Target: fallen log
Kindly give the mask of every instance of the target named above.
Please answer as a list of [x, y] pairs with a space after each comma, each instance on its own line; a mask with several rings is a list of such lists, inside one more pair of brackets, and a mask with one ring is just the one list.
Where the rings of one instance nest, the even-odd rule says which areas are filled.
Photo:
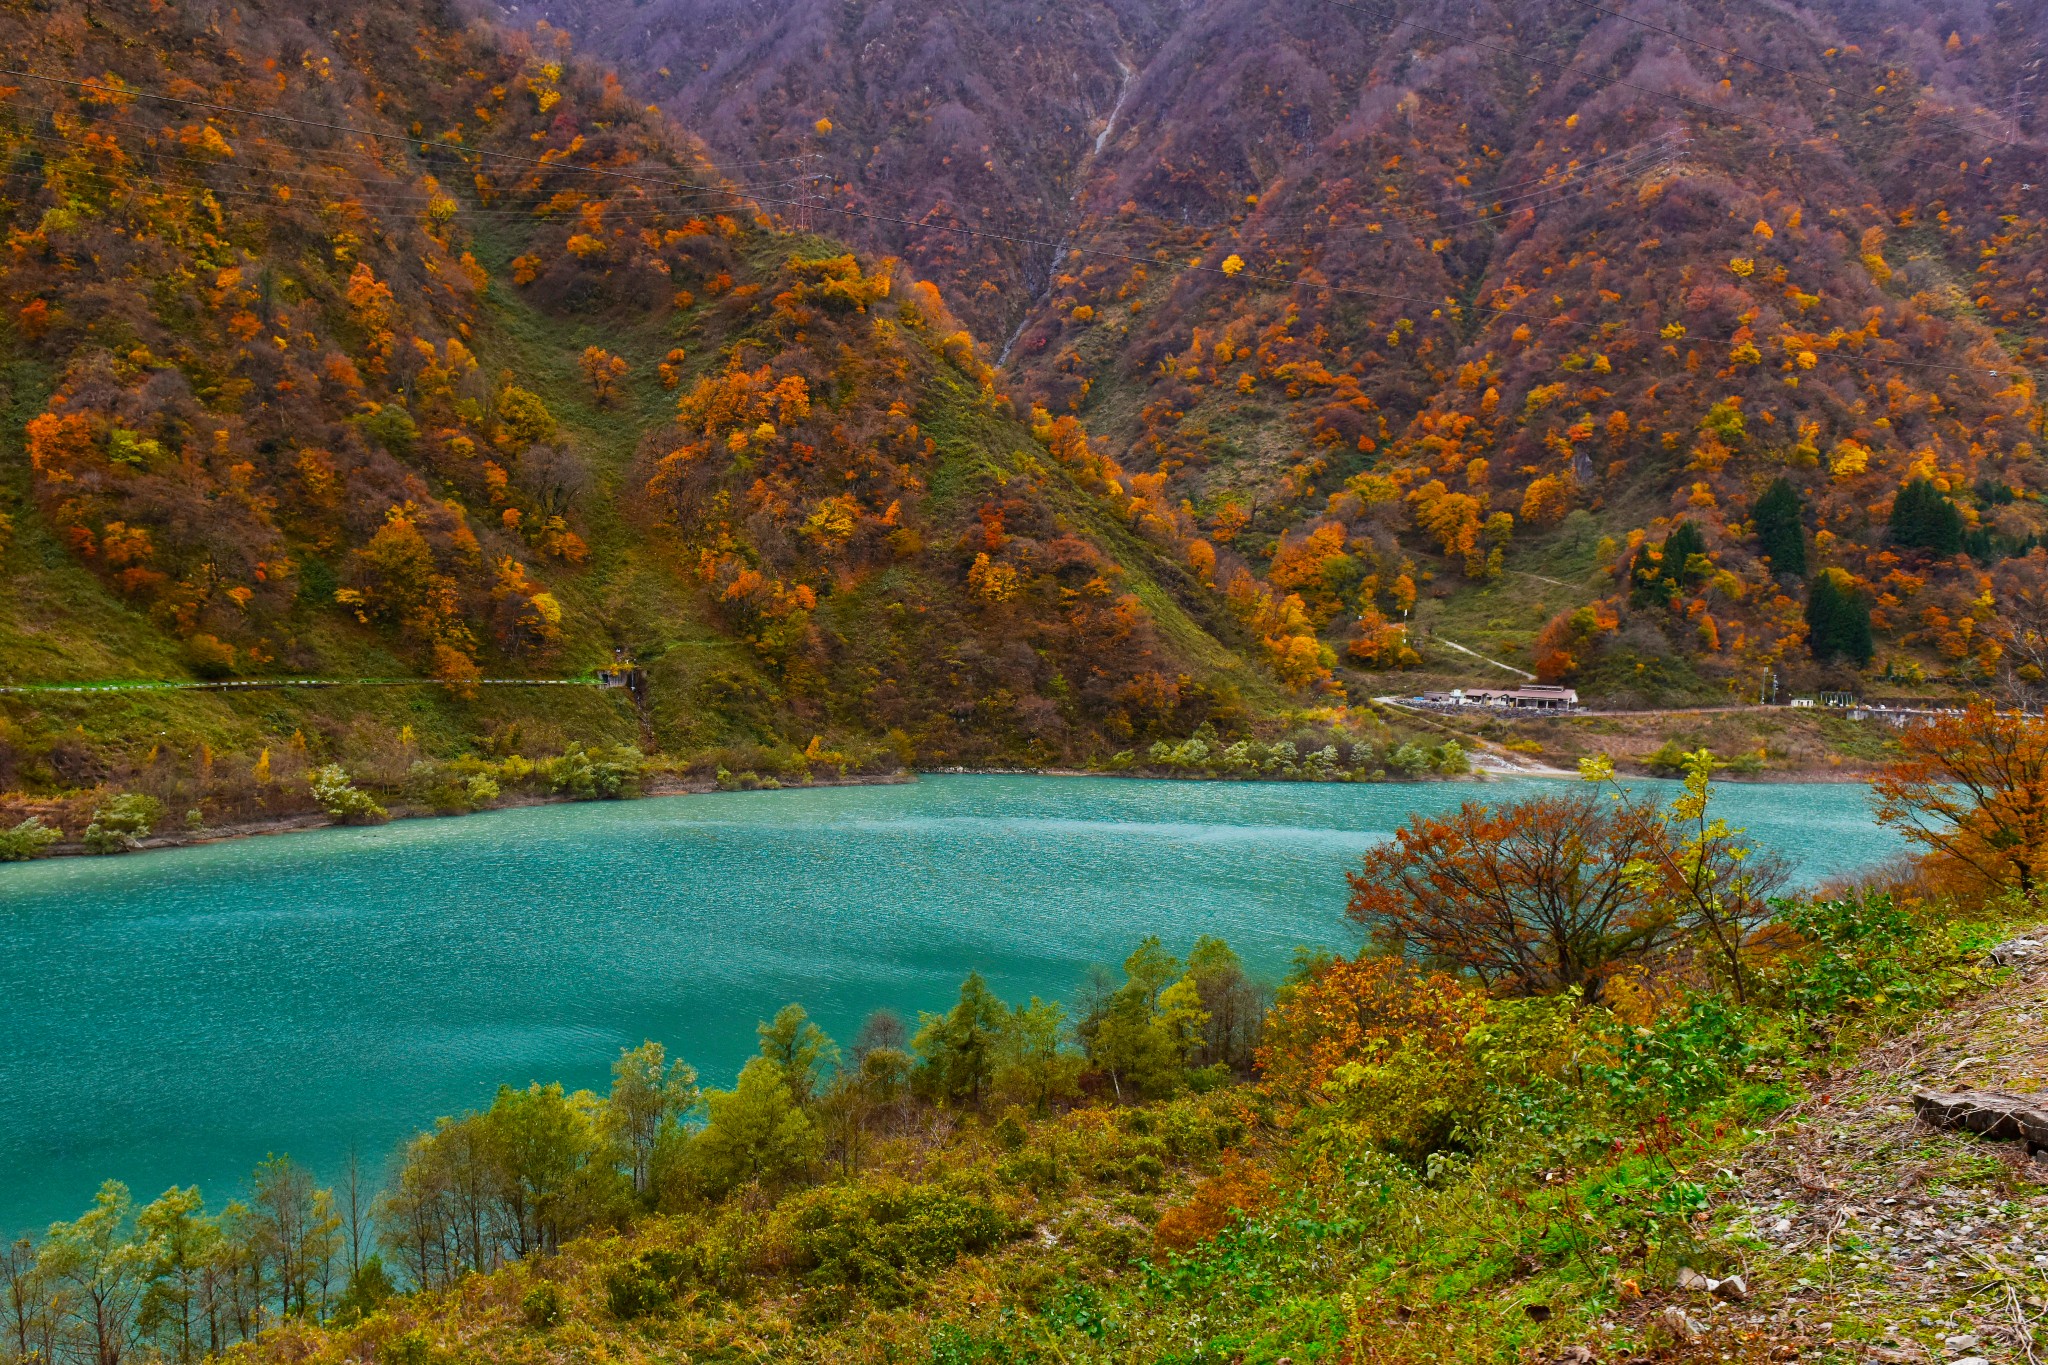
[[1915, 1111], [1924, 1122], [1946, 1129], [1968, 1131], [1994, 1141], [2024, 1141], [2030, 1150], [2048, 1149], [2048, 1108], [2042, 1107], [2038, 1098], [1975, 1090], [1947, 1093], [1920, 1090], [1912, 1096]]

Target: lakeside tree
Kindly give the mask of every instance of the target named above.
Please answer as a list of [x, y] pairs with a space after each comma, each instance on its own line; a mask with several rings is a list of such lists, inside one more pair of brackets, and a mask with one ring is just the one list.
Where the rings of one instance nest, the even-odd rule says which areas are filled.
[[249, 1209], [249, 1225], [258, 1255], [269, 1263], [279, 1312], [284, 1318], [305, 1318], [326, 1300], [336, 1254], [341, 1250], [342, 1220], [334, 1213], [332, 1192], [317, 1187], [309, 1172], [288, 1157], [272, 1156], [256, 1167]]
[[1124, 962], [1124, 983], [1111, 989], [1106, 984], [1098, 988], [1076, 1030], [1090, 1062], [1107, 1075], [1114, 1093], [1120, 1098], [1169, 1094], [1184, 1080], [1190, 1058], [1203, 1041], [1203, 1031], [1209, 1020], [1197, 982], [1155, 937], [1147, 937]]
[[613, 1083], [604, 1112], [605, 1131], [626, 1151], [629, 1175], [635, 1195], [649, 1195], [657, 1154], [663, 1145], [680, 1142], [682, 1118], [698, 1105], [700, 1097], [695, 1069], [680, 1059], [668, 1064], [662, 1044], [650, 1040], [635, 1048], [623, 1050], [613, 1065]]
[[75, 1220], [52, 1224], [38, 1258], [47, 1284], [56, 1289], [50, 1308], [70, 1321], [92, 1365], [121, 1365], [130, 1353], [136, 1312], [145, 1287], [141, 1272], [146, 1263], [145, 1248], [132, 1237], [134, 1209], [128, 1186], [117, 1181], [106, 1181], [98, 1191], [92, 1208]]
[[695, 1141], [699, 1169], [708, 1189], [717, 1194], [748, 1184], [771, 1186], [797, 1178], [819, 1154], [819, 1138], [814, 1124], [796, 1098], [779, 1063], [766, 1056], [755, 1056], [742, 1067], [733, 1090], [705, 1092], [709, 1123]]
[[1585, 780], [1612, 788], [1617, 807], [1659, 831], [1621, 873], [1653, 909], [1653, 916], [1667, 923], [1714, 962], [1730, 984], [1738, 1004], [1748, 1003], [1753, 934], [1773, 916], [1772, 901], [1790, 881], [1790, 867], [1781, 856], [1752, 848], [1743, 840], [1743, 831], [1712, 815], [1712, 775], [1718, 765], [1711, 751], [1702, 748], [1682, 756], [1683, 783], [1681, 792], [1664, 811], [1628, 792], [1619, 785], [1611, 763], [1603, 757], [1582, 759], [1581, 773]]
[[837, 1044], [820, 1027], [810, 1020], [802, 1006], [793, 1003], [783, 1007], [773, 1019], [756, 1026], [761, 1055], [777, 1064], [796, 1102], [807, 1107], [814, 1099], [824, 1072], [837, 1065], [840, 1054]]
[[1202, 935], [1190, 949], [1187, 973], [1194, 983], [1202, 1011], [1207, 1015], [1194, 1061], [1201, 1066], [1220, 1065], [1241, 1076], [1251, 1075], [1266, 1013], [1272, 1004], [1272, 991], [1251, 978], [1237, 953], [1223, 939]]
[[2005, 560], [1992, 571], [1992, 590], [1999, 609], [1985, 626], [1999, 647], [1999, 662], [2008, 690], [2015, 700], [2028, 704], [2037, 703], [2048, 690], [2048, 550], [2036, 548], [2024, 555]]
[[1422, 959], [1468, 975], [1489, 988], [1534, 995], [1576, 988], [1597, 1001], [1605, 974], [1622, 962], [1643, 958], [1661, 947], [1672, 933], [1669, 919], [1629, 874], [1630, 864], [1655, 855], [1664, 829], [1632, 806], [1612, 804], [1587, 793], [1569, 797], [1546, 797], [1492, 807], [1469, 801], [1451, 816], [1416, 816], [1368, 854], [1361, 869], [1348, 875], [1353, 892], [1346, 912], [1387, 952], [1420, 954]]
[[1879, 820], [1925, 851], [1932, 869], [1944, 879], [1991, 890], [2011, 888], [2032, 896], [2048, 873], [2048, 723], [2034, 716], [1996, 709], [1980, 701], [1958, 715], [1935, 715], [1912, 724], [1898, 736], [1900, 755], [1871, 781]]
[[1008, 1021], [1008, 1010], [978, 972], [971, 972], [961, 985], [957, 1003], [944, 1015], [921, 1014], [919, 1029], [911, 1045], [918, 1062], [917, 1080], [925, 1093], [947, 1103], [979, 1109], [984, 1104], [998, 1064]]
[[1041, 1116], [1050, 1112], [1055, 1103], [1078, 1095], [1078, 1080], [1085, 1060], [1066, 1046], [1070, 1025], [1063, 1006], [1032, 996], [1028, 1004], [1011, 1009], [1005, 1021], [992, 1082], [995, 1092]]

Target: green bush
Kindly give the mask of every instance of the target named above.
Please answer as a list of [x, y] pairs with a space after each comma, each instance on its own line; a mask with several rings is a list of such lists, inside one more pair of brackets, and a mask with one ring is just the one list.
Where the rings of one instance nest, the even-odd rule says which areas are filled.
[[1782, 923], [1796, 932], [1808, 947], [1787, 957], [1772, 981], [1785, 1004], [1806, 1015], [1826, 1015], [1875, 1009], [1926, 1007], [1938, 998], [1938, 986], [1916, 959], [1929, 934], [1887, 894], [1864, 894], [1807, 902], [1777, 902], [1774, 906]]
[[529, 1326], [539, 1330], [553, 1325], [560, 1317], [562, 1304], [559, 1291], [553, 1283], [544, 1282], [527, 1291], [521, 1300], [522, 1315]]
[[83, 843], [89, 852], [102, 855], [124, 852], [136, 847], [140, 839], [147, 837], [163, 814], [162, 804], [156, 798], [140, 793], [122, 793], [96, 809], [83, 837]]
[[614, 1318], [625, 1321], [653, 1315], [667, 1309], [673, 1301], [675, 1284], [687, 1269], [683, 1259], [675, 1253], [657, 1250], [642, 1254], [633, 1261], [608, 1272], [605, 1280], [607, 1309]]
[[419, 759], [411, 765], [403, 791], [407, 799], [443, 815], [465, 814], [496, 801], [502, 793], [496, 778], [488, 771], [475, 771], [474, 761], [466, 760], [448, 764]]
[[940, 1327], [933, 1333], [927, 1365], [1006, 1365], [1028, 1358], [1016, 1354], [1010, 1346], [1000, 1340], [980, 1338], [958, 1327], [948, 1324]]
[[778, 1209], [791, 1261], [816, 1286], [863, 1291], [880, 1304], [898, 1304], [907, 1298], [909, 1276], [951, 1263], [961, 1255], [982, 1251], [1008, 1240], [1017, 1230], [1013, 1221], [982, 1199], [933, 1186], [867, 1185], [834, 1187], [806, 1192]]
[[344, 768], [337, 764], [330, 764], [315, 770], [309, 777], [309, 785], [312, 796], [329, 817], [342, 824], [362, 824], [379, 823], [389, 818], [388, 812], [371, 797], [354, 786]]
[[184, 650], [188, 665], [197, 676], [211, 680], [229, 677], [235, 670], [235, 653], [232, 647], [211, 634], [199, 633], [186, 640]]
[[1611, 1065], [1588, 1068], [1589, 1076], [1602, 1084], [1619, 1107], [1643, 1113], [1658, 1113], [1687, 1109], [1729, 1088], [1755, 1052], [1748, 1039], [1751, 1024], [1742, 1012], [1715, 998], [1696, 999], [1685, 1014], [1665, 1019], [1652, 1028], [1618, 1029], [1610, 1044], [1615, 1060]]
[[644, 757], [633, 747], [609, 745], [587, 749], [579, 744], [571, 744], [564, 753], [545, 764], [549, 786], [554, 793], [579, 800], [619, 799], [637, 794], [638, 786], [645, 769]]
[[418, 425], [406, 409], [394, 402], [380, 407], [376, 410], [353, 419], [365, 435], [401, 458], [409, 456], [420, 438]]
[[1645, 759], [1645, 765], [1652, 774], [1662, 777], [1677, 777], [1684, 773], [1687, 750], [1674, 740], [1667, 740], [1661, 747]]
[[39, 817], [30, 816], [9, 830], [0, 831], [0, 861], [26, 861], [40, 856], [52, 845], [62, 839], [60, 831], [43, 823]]

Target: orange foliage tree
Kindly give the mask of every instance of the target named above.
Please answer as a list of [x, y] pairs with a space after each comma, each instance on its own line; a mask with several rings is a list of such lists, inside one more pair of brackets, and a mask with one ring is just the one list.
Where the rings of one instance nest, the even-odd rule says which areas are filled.
[[584, 348], [579, 361], [579, 368], [592, 389], [595, 400], [601, 405], [608, 405], [617, 395], [619, 383], [629, 369], [624, 358], [595, 345]]
[[1570, 798], [1546, 797], [1492, 807], [1469, 801], [1448, 817], [1417, 815], [1367, 855], [1360, 871], [1348, 875], [1353, 891], [1346, 913], [1390, 950], [1419, 950], [1491, 987], [1526, 995], [1575, 988], [1596, 999], [1603, 978], [1616, 964], [1645, 956], [1668, 940], [1671, 926], [1629, 874], [1629, 866], [1656, 855], [1663, 825], [1629, 805], [1608, 806], [1589, 794]]
[[2030, 895], [2041, 883], [2048, 852], [2048, 722], [1979, 703], [1959, 715], [1942, 715], [1907, 729], [1899, 739], [1901, 756], [1871, 781], [1879, 819], [1922, 848], [1937, 871], [1984, 888], [2013, 888]]
[[1404, 1040], [1415, 1039], [1434, 1051], [1461, 1047], [1466, 1034], [1486, 1015], [1487, 997], [1447, 972], [1418, 970], [1398, 957], [1372, 955], [1330, 962], [1307, 980], [1287, 987], [1267, 1019], [1257, 1064], [1275, 1093], [1296, 1100], [1313, 1100], [1345, 1065], [1387, 1060]]
[[1356, 1137], [1415, 1157], [1440, 1147], [1476, 1106], [1482, 1080], [1469, 1039], [1493, 1008], [1486, 994], [1450, 973], [1418, 971], [1398, 956], [1367, 956], [1333, 962], [1285, 989], [1268, 1019], [1258, 1060], [1270, 1091], [1279, 1099], [1326, 1109], [1328, 1117], [1352, 1129]]

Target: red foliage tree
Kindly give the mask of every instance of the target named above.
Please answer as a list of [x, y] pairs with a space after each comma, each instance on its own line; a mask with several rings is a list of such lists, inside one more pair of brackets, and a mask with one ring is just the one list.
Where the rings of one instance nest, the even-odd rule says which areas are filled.
[[1630, 863], [1657, 855], [1665, 827], [1640, 809], [1587, 795], [1546, 797], [1494, 807], [1469, 801], [1448, 817], [1417, 815], [1367, 855], [1360, 871], [1348, 875], [1353, 892], [1346, 912], [1389, 948], [1418, 951], [1493, 988], [1529, 994], [1577, 988], [1596, 999], [1605, 973], [1621, 961], [1642, 957], [1668, 939], [1671, 925], [1626, 873]]

